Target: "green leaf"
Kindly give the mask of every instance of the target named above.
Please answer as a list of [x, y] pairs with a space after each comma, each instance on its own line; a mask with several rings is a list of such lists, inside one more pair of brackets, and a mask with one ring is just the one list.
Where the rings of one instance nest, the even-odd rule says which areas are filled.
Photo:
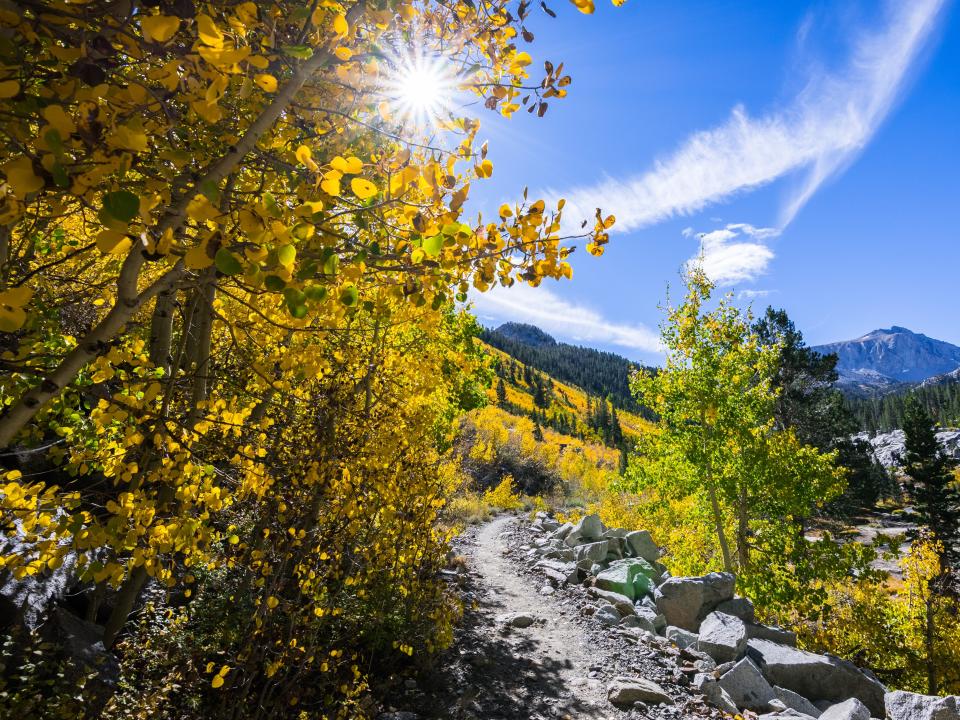
[[293, 317], [297, 318], [301, 318], [305, 316], [307, 311], [305, 304], [307, 297], [303, 292], [296, 288], [289, 287], [284, 290], [284, 297], [288, 310]]
[[274, 275], [267, 275], [264, 280], [266, 289], [275, 293], [286, 288], [286, 282], [278, 276]]
[[331, 250], [323, 260], [323, 272], [327, 275], [335, 275], [338, 269], [339, 259], [338, 255]]
[[355, 306], [358, 303], [359, 297], [358, 291], [355, 285], [347, 285], [342, 288], [340, 295], [340, 302], [344, 305], [351, 307]]
[[268, 212], [275, 217], [280, 217], [281, 213], [280, 207], [272, 193], [266, 192], [263, 196], [263, 202]]
[[326, 287], [321, 285], [310, 285], [305, 290], [305, 294], [308, 299], [315, 302], [321, 302], [326, 298], [328, 291]]
[[430, 256], [434, 256], [438, 255], [443, 246], [445, 237], [442, 235], [437, 235], [423, 239], [422, 246], [425, 253]]
[[314, 52], [311, 47], [304, 45], [285, 45], [281, 47], [285, 54], [292, 57], [303, 60], [307, 60], [313, 56]]
[[468, 235], [472, 233], [471, 228], [461, 223], [449, 223], [443, 227], [441, 231], [443, 235], [454, 236], [460, 234], [464, 234]]
[[214, 262], [218, 271], [227, 276], [231, 276], [239, 274], [243, 272], [243, 265], [234, 254], [225, 248], [220, 248], [215, 255]]
[[131, 192], [123, 190], [106, 193], [103, 198], [103, 208], [111, 217], [124, 222], [129, 222], [138, 214], [140, 206], [140, 200], [138, 196]]
[[292, 265], [296, 258], [296, 250], [294, 246], [287, 244], [277, 249], [277, 257], [280, 264], [287, 266]]
[[205, 180], [198, 188], [200, 193], [204, 196], [212, 203], [219, 203], [221, 195], [220, 190], [216, 184], [209, 180]]

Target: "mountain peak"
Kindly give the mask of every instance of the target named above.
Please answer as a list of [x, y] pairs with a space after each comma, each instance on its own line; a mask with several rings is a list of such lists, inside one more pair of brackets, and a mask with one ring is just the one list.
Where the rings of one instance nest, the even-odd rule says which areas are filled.
[[837, 368], [841, 384], [873, 390], [890, 389], [898, 384], [920, 382], [932, 377], [946, 374], [960, 368], [960, 347], [935, 339], [901, 326], [894, 325], [889, 328], [880, 328], [856, 339], [814, 347], [819, 352], [836, 354], [838, 358]]
[[507, 322], [496, 328], [495, 332], [503, 336], [534, 347], [549, 345], [556, 345], [556, 340], [551, 336], [536, 326], [528, 324], [515, 322]]

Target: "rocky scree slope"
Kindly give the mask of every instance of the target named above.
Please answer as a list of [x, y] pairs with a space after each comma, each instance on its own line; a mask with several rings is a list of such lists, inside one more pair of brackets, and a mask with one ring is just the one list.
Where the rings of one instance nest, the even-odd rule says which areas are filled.
[[[691, 661], [681, 669], [694, 689], [722, 712], [767, 720], [871, 720], [960, 720], [960, 697], [934, 697], [887, 689], [873, 674], [845, 660], [798, 649], [794, 633], [755, 622], [752, 601], [735, 595], [735, 577], [728, 573], [713, 573], [700, 577], [671, 577], [659, 560], [660, 553], [647, 532], [605, 527], [597, 515], [587, 515], [575, 524], [561, 523], [541, 512], [527, 528], [529, 541], [520, 547], [530, 568], [558, 587], [580, 586], [593, 601], [582, 608], [617, 635], [635, 637], [638, 642], [656, 646], [666, 640]], [[647, 677], [616, 677], [608, 684], [607, 695], [610, 704], [624, 709], [639, 701], [645, 706], [674, 702], [668, 692]]]

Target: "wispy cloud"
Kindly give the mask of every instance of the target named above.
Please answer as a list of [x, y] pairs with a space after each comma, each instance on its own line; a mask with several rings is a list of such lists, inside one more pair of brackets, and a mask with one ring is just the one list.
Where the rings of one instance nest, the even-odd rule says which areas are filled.
[[486, 292], [473, 296], [475, 315], [491, 314], [500, 319], [531, 323], [563, 339], [575, 342], [608, 344], [651, 353], [660, 351], [659, 334], [642, 325], [627, 325], [609, 322], [598, 313], [592, 309], [566, 301], [550, 290], [542, 286], [535, 288], [526, 285], [518, 284], [510, 288], [496, 287]]
[[[946, 0], [887, 0], [882, 24], [861, 30], [852, 37], [846, 62], [837, 72], [812, 71], [804, 89], [786, 106], [755, 118], [742, 106], [735, 107], [728, 121], [718, 127], [696, 133], [670, 155], [639, 176], [626, 179], [610, 179], [593, 186], [576, 188], [562, 195], [568, 200], [566, 215], [572, 222], [591, 217], [596, 206], [617, 216], [616, 230], [629, 232], [676, 216], [689, 214], [761, 186], [794, 171], [805, 170], [806, 174], [785, 200], [778, 221], [784, 228], [826, 180], [846, 168], [867, 145], [900, 96], [920, 53], [931, 36]], [[799, 28], [802, 36], [809, 32], [809, 19]]]
[[684, 236], [700, 238], [699, 252], [688, 262], [699, 264], [710, 279], [715, 283], [722, 286], [753, 280], [763, 274], [774, 257], [774, 253], [764, 241], [777, 236], [779, 232], [772, 228], [759, 228], [746, 223], [734, 223], [710, 232], [695, 233], [690, 227], [683, 231]]

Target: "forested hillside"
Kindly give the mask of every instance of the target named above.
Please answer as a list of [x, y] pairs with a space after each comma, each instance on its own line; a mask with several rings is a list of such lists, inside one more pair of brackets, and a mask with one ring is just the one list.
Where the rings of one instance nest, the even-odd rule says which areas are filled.
[[557, 342], [537, 328], [515, 323], [511, 323], [495, 330], [484, 329], [480, 337], [490, 345], [503, 351], [526, 365], [546, 373], [556, 379], [574, 384], [596, 397], [607, 397], [617, 408], [626, 409], [639, 414], [649, 415], [641, 407], [630, 392], [629, 377], [639, 366], [623, 357], [609, 352]]
[[850, 396], [846, 398], [846, 403], [857, 420], [861, 429], [871, 432], [883, 432], [903, 427], [907, 398], [911, 396], [916, 397], [938, 424], [944, 427], [953, 427], [960, 426], [960, 378], [945, 378], [939, 382], [922, 384], [906, 390], [902, 390], [877, 397], [866, 397]]

